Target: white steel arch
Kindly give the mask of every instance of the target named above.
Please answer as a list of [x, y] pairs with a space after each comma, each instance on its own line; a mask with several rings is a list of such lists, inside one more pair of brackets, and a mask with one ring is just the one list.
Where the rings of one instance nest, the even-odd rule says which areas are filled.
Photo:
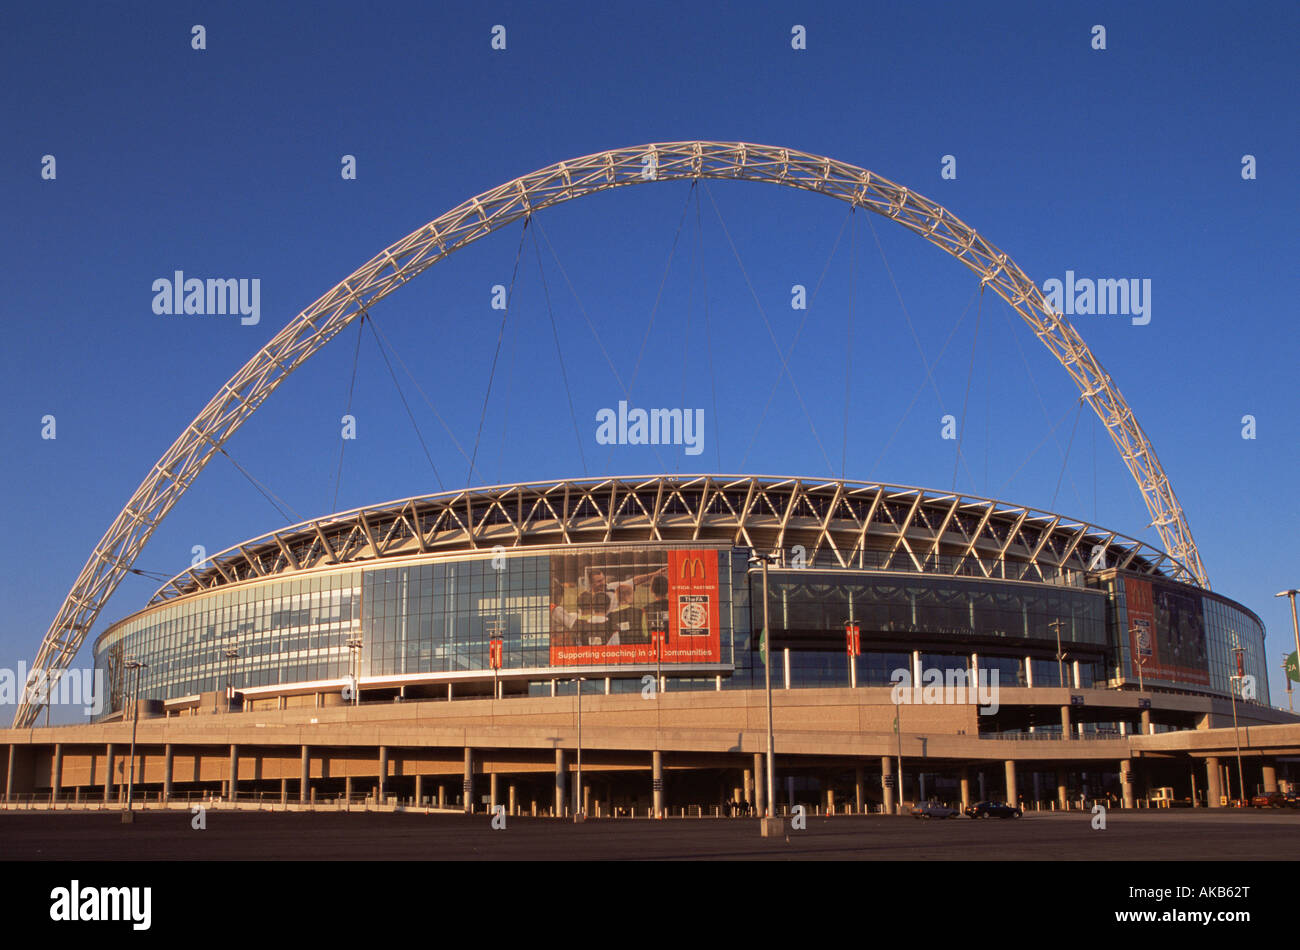
[[[149, 537], [216, 452], [291, 373], [368, 308], [456, 250], [536, 211], [593, 193], [629, 185], [668, 180], [715, 179], [766, 182], [825, 194], [887, 217], [951, 254], [1012, 306], [1075, 381], [1081, 393], [1105, 425], [1123, 461], [1137, 483], [1167, 551], [1193, 581], [1208, 589], [1208, 580], [1183, 511], [1151, 444], [1121, 394], [1073, 327], [1047, 304], [1040, 290], [1008, 256], [938, 204], [868, 170], [832, 159], [784, 148], [752, 144], [692, 141], [650, 144], [605, 151], [555, 164], [474, 196], [385, 249], [305, 309], [231, 377], [159, 459], [95, 547], [42, 641], [32, 669], [55, 675], [69, 666], [106, 602], [130, 568]], [[24, 693], [12, 725], [30, 727], [39, 712], [38, 700]]]

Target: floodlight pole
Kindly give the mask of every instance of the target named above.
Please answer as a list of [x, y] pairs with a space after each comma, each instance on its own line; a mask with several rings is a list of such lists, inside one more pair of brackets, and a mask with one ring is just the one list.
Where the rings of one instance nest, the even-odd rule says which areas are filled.
[[130, 750], [130, 761], [126, 802], [126, 810], [122, 817], [123, 823], [133, 823], [133, 789], [135, 765], [135, 752], [138, 718], [138, 689], [140, 672], [141, 668], [147, 668], [147, 664], [133, 658], [126, 661], [125, 668], [134, 671], [132, 691], [132, 734]]
[[763, 612], [763, 653], [767, 715], [766, 796], [766, 818], [775, 817], [774, 796], [774, 752], [773, 707], [771, 681], [770, 640], [768, 594], [768, 563], [775, 558], [772, 554], [751, 556], [750, 563], [760, 562], [762, 566]]

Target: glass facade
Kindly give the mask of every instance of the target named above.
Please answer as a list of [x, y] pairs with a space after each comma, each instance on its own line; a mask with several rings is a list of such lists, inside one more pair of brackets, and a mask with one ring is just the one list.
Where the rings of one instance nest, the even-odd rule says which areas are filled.
[[[761, 689], [764, 679], [758, 636], [763, 575], [748, 565], [749, 549], [691, 544], [569, 546], [493, 558], [488, 554], [316, 572], [205, 592], [151, 608], [110, 628], [95, 644], [95, 660], [110, 687], [109, 713], [122, 708], [131, 681], [124, 676], [123, 659], [136, 656], [148, 664], [138, 684], [140, 698], [170, 700], [220, 689], [229, 681], [238, 689], [344, 678], [351, 671], [347, 639], [360, 636], [362, 677], [488, 672], [491, 639], [501, 638], [503, 669], [538, 671], [525, 687], [527, 695], [548, 695], [573, 662], [556, 664], [552, 634], [560, 620], [584, 650], [605, 650], [612, 692], [637, 691], [649, 659], [645, 629], [671, 623], [675, 638], [703, 632], [718, 639], [708, 661], [664, 660], [670, 690], [718, 688]], [[843, 622], [859, 624], [862, 653], [856, 664], [861, 686], [889, 685], [894, 670], [910, 669], [917, 650], [924, 668], [968, 669], [972, 653], [1006, 685], [1057, 686], [1062, 678], [1056, 656], [1057, 619], [1067, 681], [1077, 661], [1082, 687], [1136, 683], [1132, 651], [1149, 653], [1142, 667], [1173, 678], [1146, 677], [1163, 688], [1227, 694], [1237, 666], [1231, 650], [1234, 633], [1244, 650], [1243, 666], [1256, 680], [1257, 700], [1268, 703], [1262, 627], [1252, 613], [1218, 596], [1160, 579], [1106, 576], [1097, 587], [818, 567], [769, 569], [768, 579], [774, 686], [785, 687], [787, 663], [792, 687], [843, 686], [850, 681]], [[686, 578], [688, 567], [702, 555], [714, 562]], [[1145, 591], [1150, 588], [1149, 602], [1129, 604], [1129, 591]], [[617, 664], [635, 666], [620, 676]]]

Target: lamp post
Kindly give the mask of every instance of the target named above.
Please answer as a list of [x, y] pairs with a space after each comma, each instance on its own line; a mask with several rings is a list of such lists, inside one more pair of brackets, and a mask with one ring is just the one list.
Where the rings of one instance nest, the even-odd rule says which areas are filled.
[[144, 663], [132, 658], [125, 661], [124, 668], [134, 671], [132, 691], [132, 734], [130, 750], [130, 761], [126, 802], [126, 810], [122, 816], [122, 823], [133, 823], [133, 788], [135, 764], [135, 756], [136, 734], [138, 719], [138, 690], [140, 670], [148, 666]]
[[1065, 656], [1061, 648], [1061, 636], [1060, 632], [1063, 624], [1063, 620], [1058, 618], [1047, 625], [1055, 631], [1057, 648], [1056, 653], [1056, 658], [1058, 662], [1058, 685], [1065, 688], [1067, 685], [1064, 678], [1063, 663]]
[[[1297, 663], [1300, 664], [1300, 620], [1297, 619], [1297, 612], [1296, 597], [1300, 593], [1300, 589], [1291, 589], [1279, 592], [1274, 596], [1281, 597], [1285, 596], [1289, 597], [1293, 621], [1293, 629], [1295, 637], [1296, 650], [1297, 654]], [[1289, 693], [1290, 691], [1290, 677], [1285, 677]]]
[[768, 596], [768, 564], [775, 561], [775, 554], [752, 555], [749, 560], [750, 565], [758, 564], [762, 565], [763, 619], [762, 650], [764, 666], [767, 718], [766, 793], [766, 818], [771, 818], [775, 816], [774, 797], [774, 750], [773, 713], [771, 680], [769, 615]]
[[232, 647], [225, 650], [224, 655], [226, 659], [226, 685], [227, 713], [231, 712], [233, 701], [233, 683], [231, 674], [233, 662], [239, 655], [237, 648]]
[[351, 663], [350, 668], [354, 668], [352, 688], [352, 702], [354, 706], [359, 705], [360, 654], [364, 640], [360, 637], [353, 637], [345, 641], [351, 655]]
[[582, 738], [581, 715], [581, 704], [582, 684], [586, 681], [586, 677], [576, 677], [569, 681], [576, 683], [577, 690], [576, 704], [577, 708], [577, 739], [576, 762], [576, 776], [574, 818], [575, 822], [585, 820], [585, 806], [582, 781]]
[[1232, 705], [1239, 783], [1239, 790], [1241, 799], [1246, 800], [1245, 791], [1236, 703], [1237, 684], [1243, 683], [1244, 677], [1244, 668], [1242, 656], [1246, 650], [1239, 645], [1235, 630], [1230, 629], [1233, 647], [1232, 651], [1235, 657], [1238, 674], [1230, 678], [1230, 693]]

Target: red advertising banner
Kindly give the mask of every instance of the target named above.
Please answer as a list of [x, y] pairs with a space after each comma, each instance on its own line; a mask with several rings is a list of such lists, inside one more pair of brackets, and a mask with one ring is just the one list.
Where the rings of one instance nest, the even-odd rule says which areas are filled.
[[661, 663], [719, 662], [720, 636], [717, 551], [640, 549], [608, 552], [596, 551], [551, 556], [550, 664], [560, 666], [616, 664], [653, 664], [656, 658], [651, 632], [663, 629], [667, 634]]
[[1208, 661], [1203, 616], [1200, 599], [1172, 586], [1152, 583], [1140, 578], [1124, 577], [1129, 626], [1129, 643], [1135, 676], [1141, 663], [1142, 678], [1209, 686]]

